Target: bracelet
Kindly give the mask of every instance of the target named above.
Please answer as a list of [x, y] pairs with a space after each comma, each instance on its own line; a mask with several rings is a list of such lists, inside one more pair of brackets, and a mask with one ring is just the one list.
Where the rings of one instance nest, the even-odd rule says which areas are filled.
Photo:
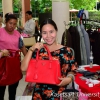
[[30, 51], [34, 52], [34, 49], [33, 51], [32, 47], [29, 48]]

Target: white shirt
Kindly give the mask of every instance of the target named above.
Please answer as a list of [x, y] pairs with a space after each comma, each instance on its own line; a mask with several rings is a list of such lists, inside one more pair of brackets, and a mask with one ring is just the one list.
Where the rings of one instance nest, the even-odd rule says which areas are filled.
[[26, 21], [23, 32], [29, 34], [30, 36], [34, 36], [33, 35], [35, 32], [35, 20], [31, 19], [27, 21]]

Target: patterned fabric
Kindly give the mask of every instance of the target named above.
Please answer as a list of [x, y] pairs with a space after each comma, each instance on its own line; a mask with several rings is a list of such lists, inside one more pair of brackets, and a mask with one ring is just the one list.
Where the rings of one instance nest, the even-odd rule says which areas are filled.
[[[51, 53], [51, 54], [53, 58], [54, 59], [58, 59], [60, 61], [61, 69], [61, 75], [62, 77], [66, 77], [68, 73], [77, 68], [77, 63], [75, 63], [74, 57], [72, 55], [72, 50], [71, 52], [70, 48], [66, 47], [63, 47], [59, 49], [52, 52]], [[36, 84], [34, 88], [34, 91], [32, 97], [33, 100], [59, 100], [59, 96], [60, 96], [59, 94], [64, 90], [66, 86], [64, 87], [59, 87], [55, 85], [47, 84]], [[43, 48], [42, 48], [39, 53], [39, 59], [46, 60], [50, 59], [49, 58], [47, 53], [45, 49]], [[33, 56], [31, 57], [35, 58], [36, 56], [36, 54], [37, 50], [36, 49], [34, 53], [33, 51]], [[49, 80], [49, 75], [48, 78]]]

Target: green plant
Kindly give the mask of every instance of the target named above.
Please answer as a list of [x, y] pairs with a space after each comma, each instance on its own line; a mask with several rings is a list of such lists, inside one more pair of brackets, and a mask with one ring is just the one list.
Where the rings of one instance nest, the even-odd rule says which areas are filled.
[[35, 15], [34, 14], [35, 17], [38, 16], [39, 12], [40, 13], [52, 12], [52, 1], [50, 0], [31, 0], [31, 7], [32, 11]]
[[93, 11], [94, 10], [89, 10], [89, 19], [94, 20], [100, 21], [100, 11], [95, 10]]

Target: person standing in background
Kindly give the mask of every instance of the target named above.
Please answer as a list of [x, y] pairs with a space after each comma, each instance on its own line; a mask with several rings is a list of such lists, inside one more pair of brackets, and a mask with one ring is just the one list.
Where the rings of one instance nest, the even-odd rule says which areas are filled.
[[[0, 47], [1, 53], [0, 51], [1, 57], [4, 56], [9, 56], [9, 55], [8, 51], [5, 52], [4, 50], [10, 49], [12, 50], [16, 50], [16, 51], [20, 49], [22, 52], [24, 56], [25, 56], [27, 52], [22, 40], [21, 37], [20, 33], [16, 30], [15, 29], [17, 25], [17, 18], [14, 14], [9, 13], [5, 14], [5, 27], [1, 28], [0, 29]], [[8, 86], [9, 98], [9, 100], [15, 100], [16, 92], [19, 82], [19, 81], [17, 82], [12, 84]], [[4, 100], [4, 97], [6, 86], [0, 86], [0, 100]], [[15, 73], [18, 74], [20, 73]]]
[[24, 27], [22, 27], [22, 26], [18, 28], [22, 29], [22, 32], [28, 34], [29, 36], [33, 36], [33, 35], [35, 32], [35, 20], [33, 20], [32, 16], [32, 12], [31, 11], [27, 11], [26, 14], [27, 21], [26, 22]]
[[2, 16], [0, 13], [0, 28], [5, 26], [3, 23]]

